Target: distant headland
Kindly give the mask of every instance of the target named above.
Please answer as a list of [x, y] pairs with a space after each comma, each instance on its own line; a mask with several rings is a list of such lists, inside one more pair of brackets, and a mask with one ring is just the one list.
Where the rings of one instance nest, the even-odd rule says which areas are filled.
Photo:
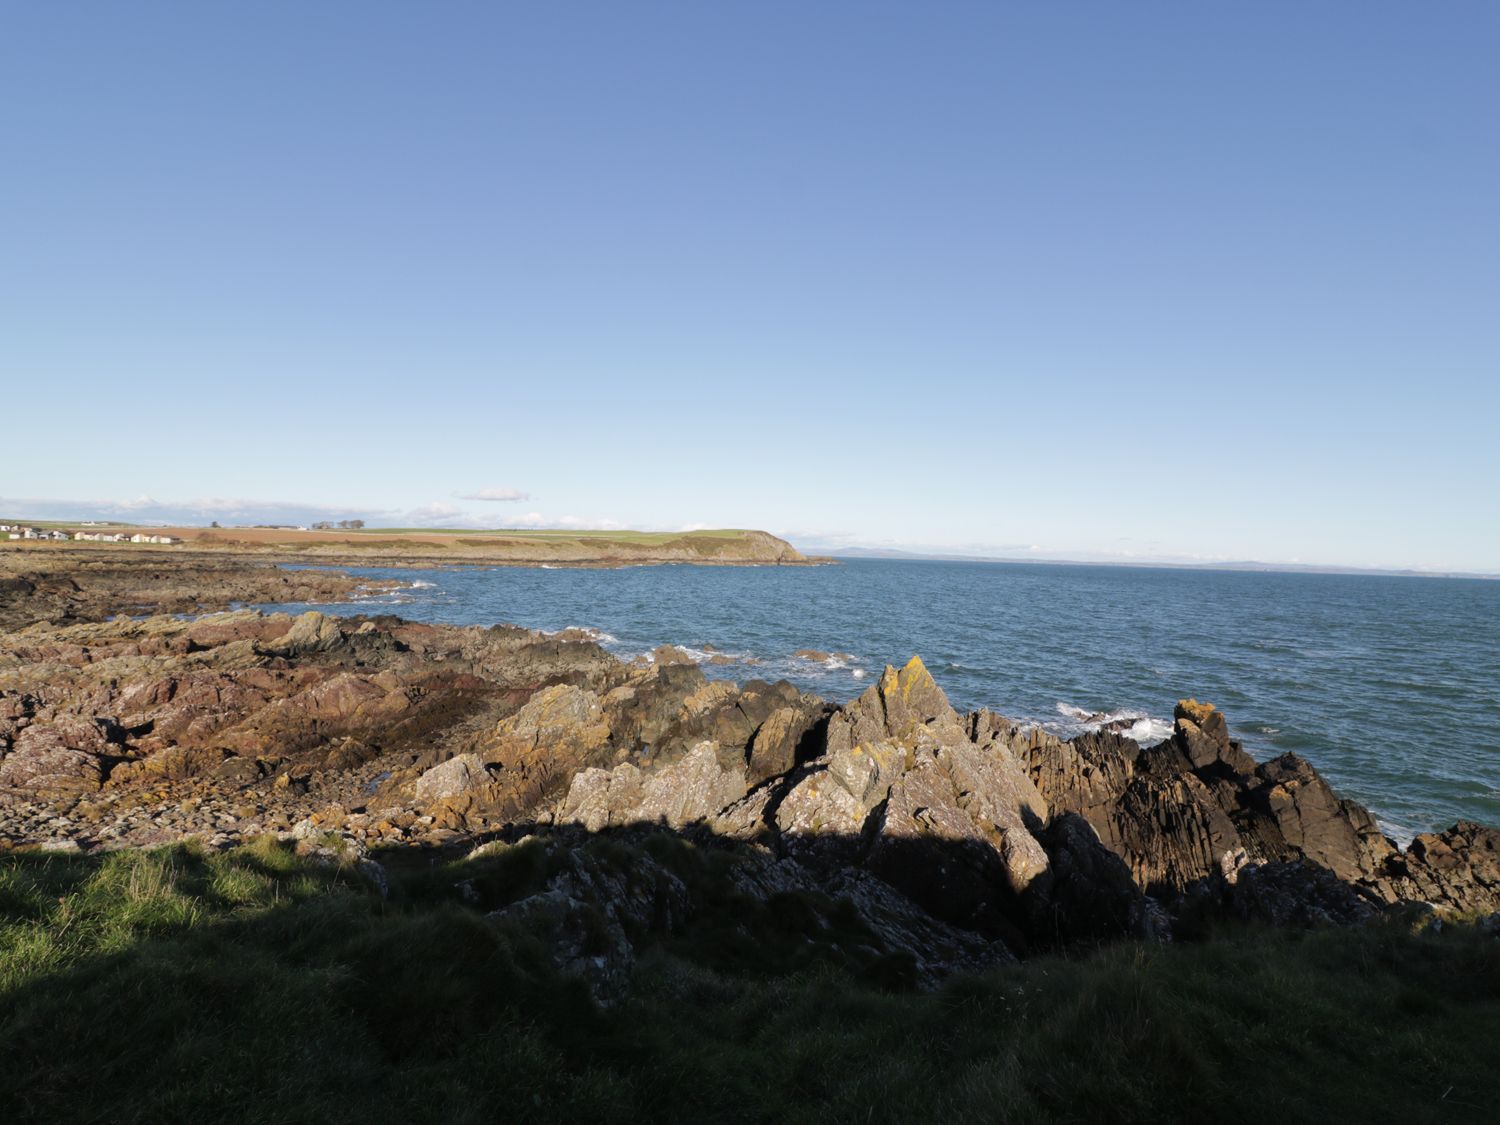
[[143, 527], [127, 524], [13, 520], [9, 522], [34, 534], [9, 536], [4, 545], [24, 549], [98, 549], [98, 542], [130, 542], [138, 548], [249, 553], [273, 557], [311, 558], [348, 564], [430, 564], [601, 567], [679, 563], [718, 565], [816, 565], [830, 560], [802, 555], [793, 545], [764, 531], [748, 529], [710, 529], [685, 532], [649, 532], [625, 530], [557, 530], [393, 528], [366, 528], [358, 520], [319, 526]]

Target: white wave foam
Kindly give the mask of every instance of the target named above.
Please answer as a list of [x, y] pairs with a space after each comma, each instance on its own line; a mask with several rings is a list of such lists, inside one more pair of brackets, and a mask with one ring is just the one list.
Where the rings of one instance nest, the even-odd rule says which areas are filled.
[[414, 580], [408, 584], [410, 588], [421, 589], [435, 588], [436, 584], [423, 580]]
[[603, 645], [619, 643], [619, 639], [612, 634], [591, 626], [580, 626], [570, 625], [562, 628], [550, 630], [536, 630], [542, 635], [550, 637], [565, 635], [579, 638]]
[[790, 660], [800, 662], [829, 671], [842, 671], [856, 665], [859, 658], [847, 652], [824, 652], [812, 649], [802, 649], [792, 654]]
[[1126, 735], [1141, 745], [1155, 745], [1171, 737], [1175, 725], [1169, 721], [1148, 716], [1144, 716], [1133, 725]]
[[689, 645], [676, 644], [669, 646], [687, 656], [699, 665], [709, 665], [744, 664], [757, 665], [762, 662], [749, 653], [724, 651], [716, 648], [699, 648]]
[[1419, 831], [1403, 823], [1391, 820], [1385, 817], [1377, 816], [1377, 825], [1382, 833], [1392, 839], [1403, 849], [1408, 848]]
[[[411, 603], [413, 599], [407, 595], [404, 589], [396, 590], [374, 590], [356, 591], [347, 600], [352, 603], [376, 603], [388, 605], [405, 604]], [[331, 602], [309, 602], [308, 605], [335, 605], [341, 603]]]
[[1170, 721], [1154, 717], [1142, 711], [1126, 709], [1095, 713], [1061, 701], [1055, 704], [1056, 711], [1065, 719], [1044, 726], [1065, 738], [1108, 729], [1144, 745], [1151, 745], [1163, 741], [1172, 734], [1173, 725]]

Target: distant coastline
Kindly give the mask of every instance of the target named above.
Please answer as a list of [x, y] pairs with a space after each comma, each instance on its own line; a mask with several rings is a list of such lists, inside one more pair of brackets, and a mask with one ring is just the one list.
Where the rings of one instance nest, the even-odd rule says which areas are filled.
[[934, 561], [1018, 565], [1083, 566], [1262, 573], [1319, 574], [1354, 576], [1469, 579], [1500, 581], [1500, 573], [1373, 568], [1349, 566], [1260, 562], [1252, 560], [1201, 563], [1118, 559], [1021, 558], [943, 553], [927, 553], [875, 548], [848, 548], [827, 551], [827, 556], [833, 559], [866, 559], [900, 561]]
[[[153, 527], [149, 530], [172, 540], [171, 544], [128, 544], [127, 550], [259, 555], [270, 561], [317, 561], [335, 565], [487, 565], [601, 567], [670, 564], [780, 566], [818, 565], [831, 560], [806, 556], [784, 540], [754, 529], [715, 529], [680, 532], [513, 530], [333, 527]], [[106, 530], [141, 530], [138, 525], [94, 522], [17, 520], [58, 538], [6, 540], [1, 546], [27, 551], [92, 551], [105, 546], [88, 540]]]

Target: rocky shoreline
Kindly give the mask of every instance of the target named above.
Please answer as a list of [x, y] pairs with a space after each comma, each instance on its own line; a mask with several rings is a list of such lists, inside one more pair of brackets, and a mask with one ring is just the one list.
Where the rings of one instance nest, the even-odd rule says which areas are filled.
[[0, 550], [0, 634], [40, 622], [62, 625], [105, 620], [115, 615], [198, 614], [249, 604], [299, 603], [324, 604], [352, 601], [394, 591], [404, 583], [362, 578], [331, 569], [287, 569], [275, 560], [175, 549], [170, 552], [124, 548], [61, 548], [49, 547]]
[[181, 617], [240, 601], [350, 599], [365, 585], [343, 574], [198, 563], [168, 570], [103, 560], [97, 566], [5, 578], [0, 598], [0, 849], [95, 851], [195, 840], [221, 850], [270, 833], [381, 880], [382, 866], [415, 854], [461, 854], [523, 841], [569, 859], [543, 891], [495, 911], [545, 932], [560, 964], [606, 997], [633, 960], [631, 935], [692, 909], [691, 890], [645, 859], [624, 872], [598, 870], [580, 841], [668, 833], [723, 853], [735, 892], [760, 901], [811, 890], [851, 911], [924, 982], [1046, 950], [1123, 937], [1160, 941], [1193, 936], [1219, 918], [1289, 925], [1355, 924], [1398, 911], [1459, 918], [1500, 913], [1500, 831], [1466, 822], [1398, 848], [1359, 804], [1338, 798], [1308, 762], [1292, 754], [1258, 764], [1230, 737], [1223, 715], [1206, 703], [1180, 702], [1171, 738], [1149, 749], [1110, 731], [1063, 740], [987, 711], [957, 714], [919, 659], [886, 673], [859, 698], [837, 705], [783, 683], [709, 681], [692, 662], [624, 663], [580, 634], [548, 636], [513, 627], [433, 627], [386, 615], [342, 618], [240, 611]]

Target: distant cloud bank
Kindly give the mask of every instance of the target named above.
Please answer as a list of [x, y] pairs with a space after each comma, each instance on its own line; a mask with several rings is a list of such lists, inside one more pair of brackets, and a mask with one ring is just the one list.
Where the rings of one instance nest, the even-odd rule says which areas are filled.
[[457, 499], [491, 502], [511, 502], [524, 501], [530, 498], [529, 493], [512, 488], [496, 487], [478, 489], [474, 492], [458, 495]]
[[[373, 527], [495, 528], [495, 517], [476, 514], [452, 502], [440, 501], [412, 508], [383, 508], [241, 498], [207, 497], [168, 501], [142, 496], [131, 499], [84, 499], [0, 497], [0, 517], [45, 520], [116, 520], [142, 524], [195, 526], [215, 522], [236, 525], [281, 525], [304, 526], [324, 520], [361, 519]], [[616, 530], [628, 527], [624, 522], [609, 518], [586, 518], [573, 515], [552, 516], [534, 511], [504, 519], [504, 527], [532, 529], [583, 529]], [[489, 500], [521, 500], [527, 495], [514, 490], [486, 489], [473, 498]]]
[[385, 509], [234, 497], [203, 497], [180, 500], [159, 500], [147, 495], [129, 499], [94, 499], [24, 498], [0, 497], [0, 511], [12, 517], [59, 520], [111, 519], [144, 524], [193, 525], [210, 523], [304, 525], [319, 521], [355, 518], [404, 526], [441, 526], [444, 519], [458, 518], [464, 513], [454, 505], [435, 504], [413, 510]]

